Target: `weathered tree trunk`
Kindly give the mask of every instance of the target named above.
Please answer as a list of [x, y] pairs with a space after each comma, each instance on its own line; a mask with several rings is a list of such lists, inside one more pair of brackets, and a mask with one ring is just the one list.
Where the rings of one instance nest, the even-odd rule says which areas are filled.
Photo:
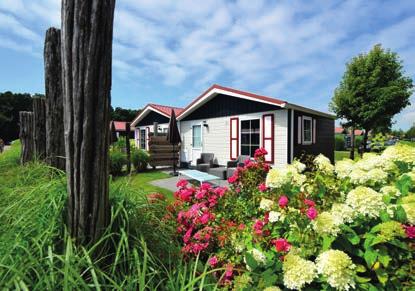
[[355, 128], [353, 127], [351, 127], [351, 144], [350, 159], [354, 160], [355, 156], [354, 154], [355, 150]]
[[46, 103], [46, 155], [48, 164], [64, 171], [66, 162], [65, 157], [64, 129], [63, 110], [62, 74], [61, 61], [61, 33], [60, 29], [53, 28], [49, 28], [46, 32], [44, 50], [45, 87]]
[[19, 113], [20, 132], [19, 135], [21, 143], [21, 154], [20, 158], [21, 164], [25, 164], [33, 159], [34, 150], [34, 146], [33, 123], [33, 112], [21, 111]]
[[126, 146], [127, 164], [127, 171], [130, 175], [131, 171], [131, 157], [130, 140], [130, 129], [131, 127], [129, 122], [126, 122]]
[[367, 150], [368, 135], [368, 131], [366, 128], [364, 131], [363, 145], [361, 153], [362, 158], [363, 156], [363, 155]]
[[34, 137], [34, 152], [35, 158], [41, 160], [45, 159], [46, 155], [46, 103], [44, 98], [33, 98], [33, 119], [34, 127], [33, 131]]
[[62, 0], [62, 57], [65, 133], [65, 148], [67, 160], [67, 170], [69, 199], [68, 204], [68, 227], [72, 236], [76, 239], [78, 243], [85, 244], [97, 241], [108, 225], [110, 216], [109, 208], [108, 185], [109, 172], [108, 167], [109, 125], [112, 54], [113, 21], [115, 0]]

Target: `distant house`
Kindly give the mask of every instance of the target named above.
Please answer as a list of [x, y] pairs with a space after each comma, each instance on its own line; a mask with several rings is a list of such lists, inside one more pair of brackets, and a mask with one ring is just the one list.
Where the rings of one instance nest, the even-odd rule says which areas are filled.
[[[117, 138], [119, 138], [121, 136], [125, 136], [126, 134], [126, 122], [122, 121], [112, 121], [112, 122], [114, 125], [115, 130]], [[134, 135], [133, 130], [131, 124], [130, 126], [131, 130], [130, 137], [133, 137]]]
[[142, 149], [148, 150], [148, 145], [149, 133], [154, 131], [153, 125], [156, 121], [158, 124], [158, 130], [161, 132], [167, 132], [169, 120], [171, 115], [171, 111], [174, 110], [177, 117], [181, 113], [183, 109], [181, 108], [155, 104], [149, 104], [145, 106], [145, 107], [132, 122], [131, 125], [134, 129], [134, 133], [136, 146]]
[[178, 117], [182, 139], [182, 161], [186, 160], [194, 163], [201, 153], [213, 153], [219, 164], [226, 165], [227, 161], [236, 159], [240, 155], [248, 155], [252, 157], [256, 149], [263, 147], [268, 151], [266, 161], [278, 167], [292, 162], [294, 158], [300, 157], [303, 153], [316, 155], [321, 153], [334, 160], [334, 116], [326, 113], [293, 104], [282, 100], [217, 85], [213, 85], [193, 101], [182, 111]]
[[[335, 127], [335, 134], [345, 134], [349, 135], [350, 134], [350, 130], [346, 128], [340, 127]], [[355, 136], [359, 136], [364, 135], [364, 131], [359, 129], [355, 129], [354, 134], [355, 132]]]

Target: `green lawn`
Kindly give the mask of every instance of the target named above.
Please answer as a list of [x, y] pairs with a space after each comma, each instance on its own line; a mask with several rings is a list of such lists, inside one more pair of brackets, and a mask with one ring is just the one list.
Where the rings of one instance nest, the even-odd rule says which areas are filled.
[[[337, 161], [341, 160], [345, 158], [349, 158], [350, 152], [351, 151], [335, 151], [335, 161]], [[359, 154], [356, 149], [355, 152], [355, 160], [358, 160], [360, 158]]]
[[172, 177], [167, 174], [160, 171], [156, 171], [150, 170], [152, 171], [148, 171], [140, 173], [135, 173], [130, 176], [120, 177], [115, 179], [114, 183], [124, 183], [127, 181], [134, 189], [141, 190], [144, 194], [156, 193], [160, 193], [165, 195], [168, 200], [173, 200], [173, 193], [169, 190], [152, 185], [150, 182], [156, 180], [163, 179]]

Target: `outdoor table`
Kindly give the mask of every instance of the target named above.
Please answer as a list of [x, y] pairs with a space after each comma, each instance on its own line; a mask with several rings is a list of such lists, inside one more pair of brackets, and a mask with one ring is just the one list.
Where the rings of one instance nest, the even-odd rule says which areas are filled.
[[182, 171], [178, 171], [179, 175], [183, 175], [188, 177], [197, 181], [202, 185], [202, 183], [214, 180], [220, 180], [221, 178], [207, 173], [196, 170], [180, 170]]

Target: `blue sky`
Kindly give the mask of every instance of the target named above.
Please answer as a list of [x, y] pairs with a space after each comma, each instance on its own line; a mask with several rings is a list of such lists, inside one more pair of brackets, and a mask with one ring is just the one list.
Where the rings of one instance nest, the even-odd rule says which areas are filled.
[[[368, 51], [376, 42], [399, 53], [403, 61], [407, 75], [415, 79], [415, 4], [414, 0], [404, 1], [230, 1], [206, 0], [202, 1], [180, 0], [117, 0], [114, 29], [112, 105], [130, 108], [139, 108], [150, 102], [176, 106], [184, 106], [214, 83], [267, 95], [327, 112], [332, 94], [344, 71], [346, 62], [356, 54]], [[10, 90], [17, 92], [44, 93], [43, 64], [42, 55], [45, 30], [51, 26], [60, 27], [60, 0], [0, 0], [0, 91]], [[415, 120], [415, 99], [412, 95], [412, 104], [396, 117], [396, 127], [407, 129]]]

